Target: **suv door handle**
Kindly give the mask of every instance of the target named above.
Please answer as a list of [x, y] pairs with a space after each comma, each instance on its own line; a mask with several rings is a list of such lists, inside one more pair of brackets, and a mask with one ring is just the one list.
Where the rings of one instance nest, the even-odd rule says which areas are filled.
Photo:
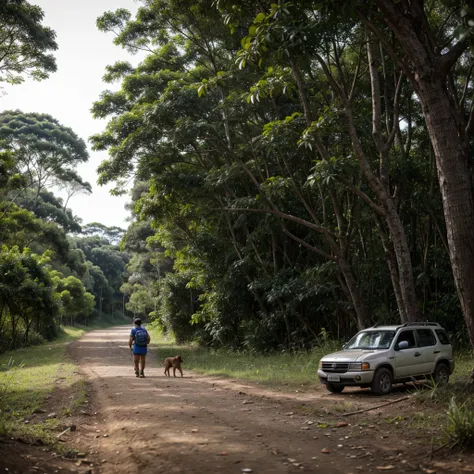
[[414, 354], [415, 357], [421, 356], [421, 353], [417, 352], [415, 353]]
[[440, 350], [439, 350], [437, 351], [432, 352], [435, 354], [437, 354], [441, 352]]

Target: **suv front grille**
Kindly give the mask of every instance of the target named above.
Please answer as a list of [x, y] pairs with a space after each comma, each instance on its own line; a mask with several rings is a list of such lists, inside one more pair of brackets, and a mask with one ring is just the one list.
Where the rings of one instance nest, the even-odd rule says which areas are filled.
[[322, 362], [322, 369], [324, 372], [333, 373], [344, 373], [348, 371], [349, 367], [349, 362]]

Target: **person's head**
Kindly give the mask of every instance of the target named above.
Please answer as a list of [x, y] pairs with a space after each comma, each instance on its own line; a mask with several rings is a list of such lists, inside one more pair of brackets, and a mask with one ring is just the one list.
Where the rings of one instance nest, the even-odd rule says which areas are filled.
[[141, 322], [142, 323], [140, 318], [135, 318], [134, 321], [133, 321], [136, 326], [141, 326]]

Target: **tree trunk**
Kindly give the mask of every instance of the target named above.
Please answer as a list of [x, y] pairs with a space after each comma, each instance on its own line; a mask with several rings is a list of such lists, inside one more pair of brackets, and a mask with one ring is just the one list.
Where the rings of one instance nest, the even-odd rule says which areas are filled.
[[[468, 141], [463, 107], [450, 89], [448, 76], [467, 45], [460, 40], [448, 51], [433, 44], [434, 36], [425, 14], [423, 2], [412, 2], [406, 10], [391, 0], [376, 0], [377, 5], [387, 24], [394, 33], [404, 52], [403, 57], [393, 49], [389, 52], [402, 66], [420, 100], [435, 156], [439, 183], [441, 193], [446, 224], [450, 259], [455, 283], [471, 344], [474, 349], [474, 212], [472, 184], [468, 166]], [[382, 33], [378, 31], [378, 35], [382, 40]]]
[[358, 330], [364, 329], [368, 323], [368, 319], [366, 307], [363, 299], [360, 293], [357, 283], [356, 279], [353, 273], [350, 264], [346, 260], [338, 258], [338, 265], [342, 273], [354, 306], [354, 309], [356, 314]]
[[394, 292], [399, 312], [400, 320], [403, 323], [408, 322], [400, 286], [400, 277], [398, 271], [398, 267], [394, 250], [390, 240], [378, 220], [379, 219], [375, 219], [379, 229], [379, 235], [382, 242], [385, 254], [385, 258], [388, 266]]
[[419, 82], [419, 95], [434, 151], [446, 225], [450, 259], [456, 287], [472, 347], [474, 348], [474, 207], [472, 186], [470, 174], [468, 167], [468, 144], [457, 126], [458, 118], [449, 99], [439, 79], [435, 78], [431, 81]]

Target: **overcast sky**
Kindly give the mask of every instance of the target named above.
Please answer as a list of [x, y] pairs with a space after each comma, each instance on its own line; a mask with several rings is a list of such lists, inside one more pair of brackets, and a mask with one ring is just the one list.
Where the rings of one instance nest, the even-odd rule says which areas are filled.
[[[126, 8], [135, 12], [138, 4], [133, 0], [28, 0], [33, 4], [41, 6], [45, 13], [45, 18], [43, 23], [56, 31], [59, 49], [55, 54], [59, 71], [43, 82], [28, 81], [18, 86], [4, 86], [5, 96], [0, 97], [1, 110], [19, 109], [26, 112], [40, 112], [50, 114], [64, 125], [70, 127], [85, 141], [92, 135], [103, 130], [106, 122], [93, 119], [90, 113], [92, 104], [103, 90], [110, 87], [102, 82], [105, 66], [119, 60], [128, 59], [135, 63], [138, 59], [113, 44], [113, 35], [99, 32], [95, 24], [96, 18], [106, 11], [121, 8]], [[82, 177], [93, 185], [94, 193], [89, 196], [74, 196], [69, 204], [75, 214], [83, 219], [83, 224], [96, 221], [108, 225], [128, 226], [125, 221], [128, 214], [124, 207], [127, 197], [114, 197], [109, 194], [109, 188], [97, 186], [96, 170], [102, 159], [106, 158], [106, 153], [91, 152], [89, 163], [80, 166], [78, 170]]]

